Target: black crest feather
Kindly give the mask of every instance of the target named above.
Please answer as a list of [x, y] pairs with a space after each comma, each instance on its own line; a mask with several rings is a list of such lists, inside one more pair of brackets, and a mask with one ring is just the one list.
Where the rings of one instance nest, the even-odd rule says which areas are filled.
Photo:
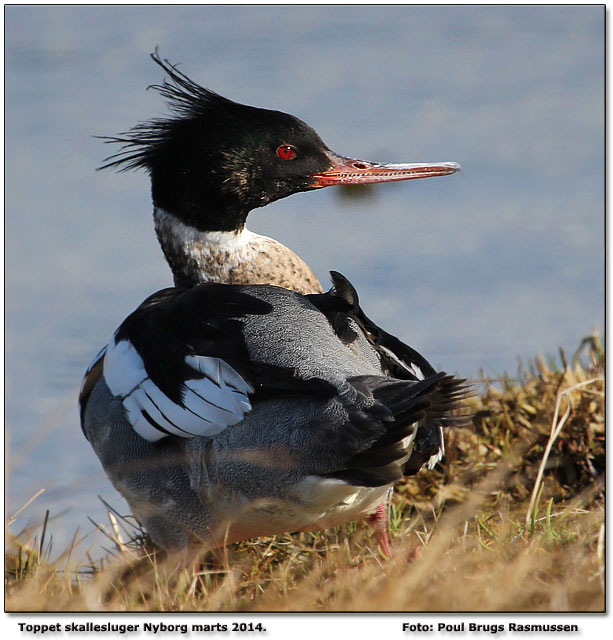
[[202, 117], [213, 104], [228, 106], [236, 103], [197, 84], [166, 59], [161, 58], [157, 49], [150, 55], [154, 62], [160, 66], [168, 75], [161, 84], [150, 85], [146, 88], [156, 90], [166, 101], [174, 117], [152, 119], [138, 124], [128, 131], [115, 136], [98, 136], [108, 144], [122, 144], [120, 150], [105, 159], [99, 169], [116, 168], [120, 171], [143, 168], [150, 169], [153, 161], [170, 138], [176, 127], [183, 122]]

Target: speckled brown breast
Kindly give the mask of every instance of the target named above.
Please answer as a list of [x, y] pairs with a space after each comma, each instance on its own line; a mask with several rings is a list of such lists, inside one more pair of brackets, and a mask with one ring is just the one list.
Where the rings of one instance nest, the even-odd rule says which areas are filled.
[[155, 218], [158, 238], [174, 276], [176, 286], [186, 287], [205, 282], [216, 282], [226, 284], [271, 284], [304, 294], [323, 292], [323, 288], [311, 269], [301, 258], [283, 244], [269, 237], [257, 234], [245, 229], [235, 232], [200, 232], [179, 222], [175, 217], [158, 209]]
[[237, 260], [237, 253], [209, 246], [203, 253], [207, 256], [206, 260], [181, 259], [179, 264], [173, 265], [176, 285], [189, 285], [193, 280], [193, 273], [198, 272], [198, 282], [217, 282], [227, 284], [271, 284], [304, 294], [323, 292], [322, 286], [312, 271], [304, 261], [285, 246], [272, 241], [248, 247], [245, 251], [240, 253], [241, 258]]
[[[304, 294], [310, 293], [323, 292], [322, 286], [312, 271], [304, 261], [293, 252], [279, 243], [270, 242], [264, 244], [254, 251], [250, 260], [246, 260], [227, 268], [229, 258], [226, 251], [219, 256], [219, 261], [210, 262], [209, 281], [225, 282], [231, 284], [272, 284]], [[219, 264], [226, 266], [219, 269]]]

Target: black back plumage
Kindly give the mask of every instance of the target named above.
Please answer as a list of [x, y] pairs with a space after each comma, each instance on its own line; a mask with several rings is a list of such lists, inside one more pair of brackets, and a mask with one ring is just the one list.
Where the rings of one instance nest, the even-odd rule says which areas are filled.
[[249, 314], [265, 315], [272, 309], [269, 304], [245, 294], [235, 288], [217, 284], [183, 290], [172, 288], [162, 290], [149, 297], [131, 314], [127, 317], [117, 331], [115, 337], [116, 341], [129, 340], [142, 358], [148, 375], [163, 393], [176, 403], [181, 401], [182, 386], [184, 379], [205, 377], [185, 363], [185, 357], [192, 355], [205, 355], [221, 359], [246, 377], [245, 368], [249, 360], [246, 346], [243, 340], [239, 318]]
[[273, 310], [271, 304], [248, 293], [249, 287], [207, 283], [186, 289], [169, 288], [160, 291], [147, 298], [122, 324], [116, 333], [116, 341], [129, 340], [142, 358], [147, 373], [156, 386], [175, 403], [181, 403], [184, 380], [206, 377], [185, 363], [185, 356], [203, 356], [221, 359], [232, 367], [254, 390], [253, 396], [255, 400], [281, 396], [312, 394], [328, 398], [337, 391], [326, 381], [315, 378], [304, 380], [291, 368], [252, 361], [244, 338], [242, 321], [249, 315], [267, 315]]
[[[400, 476], [398, 465], [388, 466], [391, 462], [400, 457], [402, 450], [396, 438], [387, 449], [384, 440], [358, 457], [346, 474], [347, 478], [361, 476], [365, 482], [369, 477], [368, 464], [379, 464], [381, 457], [391, 456], [383, 466], [387, 469], [387, 475], [381, 475], [380, 470], [371, 478], [372, 482], [396, 476], [388, 482], [396, 481], [402, 475], [414, 475], [434, 456], [444, 449], [442, 429], [449, 426], [464, 427], [470, 422], [470, 415], [458, 412], [462, 402], [471, 392], [465, 381], [438, 371], [417, 351], [382, 329], [366, 316], [360, 306], [357, 292], [351, 283], [340, 273], [331, 270], [333, 289], [326, 294], [312, 294], [306, 297], [325, 314], [338, 337], [346, 344], [350, 344], [358, 337], [354, 327], [357, 325], [362, 334], [367, 337], [380, 356], [383, 371], [388, 375], [399, 380], [416, 381], [414, 392], [418, 395], [419, 390], [424, 384], [429, 388], [435, 380], [437, 384], [436, 391], [425, 398], [421, 398], [419, 404], [411, 405], [410, 421], [404, 424], [399, 416], [397, 429], [405, 428], [417, 421], [421, 422], [416, 434], [412, 454], [400, 468]], [[406, 388], [400, 387], [403, 397], [410, 401], [411, 395]], [[394, 405], [392, 398], [387, 398], [384, 402]], [[417, 375], [416, 367], [422, 375]], [[382, 387], [378, 393], [383, 394]]]
[[424, 377], [435, 375], [437, 372], [423, 356], [391, 334], [387, 333], [366, 316], [359, 304], [359, 298], [357, 292], [351, 283], [341, 274], [335, 271], [331, 271], [334, 295], [322, 294], [311, 294], [307, 296], [310, 301], [326, 315], [339, 338], [346, 343], [352, 342], [357, 337], [351, 325], [353, 321], [377, 350], [381, 358], [383, 366], [388, 374], [396, 378], [408, 380], [420, 379], [406, 367], [417, 366], [421, 371]]

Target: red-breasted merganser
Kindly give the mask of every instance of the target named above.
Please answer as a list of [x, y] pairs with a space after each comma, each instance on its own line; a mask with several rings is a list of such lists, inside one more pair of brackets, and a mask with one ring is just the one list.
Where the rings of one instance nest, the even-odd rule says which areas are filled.
[[246, 216], [253, 209], [294, 193], [337, 184], [384, 182], [447, 175], [459, 170], [457, 163], [381, 164], [341, 157], [329, 150], [312, 128], [289, 114], [237, 104], [198, 85], [156, 54], [152, 56], [171, 78], [155, 88], [169, 101], [175, 116], [144, 123], [109, 141], [122, 143], [121, 151], [108, 159], [104, 167], [145, 168], [151, 176], [156, 231], [177, 286], [152, 295], [124, 321], [86, 372], [80, 398], [82, 428], [111, 480], [158, 546], [168, 549], [185, 548], [195, 541], [210, 548], [256, 536], [319, 529], [354, 520], [373, 521], [384, 553], [391, 555], [385, 528], [385, 503], [395, 481], [439, 460], [444, 450], [442, 428], [458, 421], [453, 414], [465, 392], [463, 381], [435, 370], [421, 355], [378, 327], [361, 310], [355, 288], [341, 275], [332, 271], [333, 288], [326, 294], [309, 267], [283, 244], [245, 229]]

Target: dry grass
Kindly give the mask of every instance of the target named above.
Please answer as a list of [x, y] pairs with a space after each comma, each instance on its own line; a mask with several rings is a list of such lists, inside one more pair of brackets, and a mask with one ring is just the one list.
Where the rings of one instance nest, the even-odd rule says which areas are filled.
[[46, 558], [43, 529], [11, 538], [6, 554], [6, 610], [11, 611], [457, 611], [604, 611], [604, 355], [598, 337], [591, 337], [570, 365], [562, 352], [559, 367], [540, 358], [516, 379], [477, 380], [480, 393], [469, 401], [475, 428], [450, 432], [446, 460], [434, 471], [424, 471], [397, 486], [391, 513], [393, 560], [383, 559], [364, 525], [350, 525], [323, 532], [282, 535], [233, 545], [219, 553], [207, 553], [196, 567], [184, 568], [175, 559], [165, 558], [147, 545], [146, 536], [122, 543], [121, 521], [113, 520], [108, 532], [117, 550], [100, 565], [72, 567], [70, 550], [52, 564]]

